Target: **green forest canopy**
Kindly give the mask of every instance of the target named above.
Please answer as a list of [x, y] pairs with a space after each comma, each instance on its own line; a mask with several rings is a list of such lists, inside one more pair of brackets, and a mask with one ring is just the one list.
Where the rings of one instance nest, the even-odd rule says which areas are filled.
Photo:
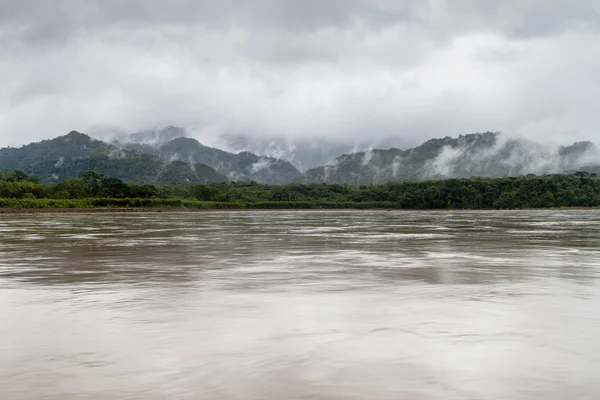
[[84, 207], [103, 206], [126, 207], [180, 207], [203, 208], [388, 208], [411, 209], [501, 209], [567, 207], [600, 207], [600, 178], [594, 173], [582, 172], [566, 175], [527, 176], [521, 177], [453, 179], [362, 185], [338, 184], [304, 184], [266, 185], [253, 182], [240, 182], [203, 184], [183, 183], [165, 185], [131, 184], [91, 171], [84, 172], [79, 179], [69, 179], [59, 183], [40, 183], [39, 179], [18, 171], [0, 172], [0, 207]]

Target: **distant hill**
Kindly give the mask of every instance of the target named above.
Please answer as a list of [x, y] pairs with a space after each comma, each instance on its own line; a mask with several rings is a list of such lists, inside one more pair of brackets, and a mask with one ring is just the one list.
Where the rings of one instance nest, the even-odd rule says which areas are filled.
[[203, 145], [196, 139], [185, 137], [185, 129], [169, 127], [162, 130], [142, 132], [130, 137], [108, 143], [74, 131], [66, 135], [16, 148], [0, 148], [0, 170], [20, 169], [37, 176], [44, 182], [60, 181], [70, 177], [78, 177], [83, 171], [91, 170], [129, 182], [144, 183], [250, 181], [269, 184], [316, 182], [365, 184], [427, 179], [518, 176], [532, 174], [538, 175], [579, 171], [600, 173], [600, 152], [592, 142], [577, 142], [569, 146], [552, 146], [523, 139], [508, 138], [504, 135], [490, 132], [462, 135], [457, 138], [448, 137], [429, 140], [419, 146], [406, 150], [396, 148], [374, 149], [341, 155], [325, 165], [310, 169], [303, 174], [291, 163], [283, 159], [259, 155], [246, 151], [235, 153]]
[[[510, 138], [502, 134], [491, 132], [462, 135], [456, 138], [450, 137], [431, 139], [416, 147], [403, 150], [396, 147], [385, 148], [391, 143], [402, 144], [402, 139], [387, 138], [377, 142], [364, 141], [360, 143], [302, 138], [288, 139], [263, 137], [224, 136], [215, 141], [225, 147], [240, 152], [233, 153], [202, 145], [196, 140], [188, 137], [185, 129], [170, 126], [161, 130], [150, 130], [132, 135], [126, 148], [134, 148], [142, 152], [155, 154], [164, 159], [175, 159], [187, 162], [203, 162], [233, 180], [253, 180], [270, 183], [284, 183], [300, 181], [321, 182], [325, 175], [327, 183], [379, 183], [384, 182], [443, 178], [480, 176], [497, 177], [570, 172], [577, 170], [596, 172], [600, 169], [600, 157], [598, 149], [590, 142], [577, 142], [570, 146], [555, 146], [524, 139]], [[254, 150], [273, 157], [255, 156], [246, 150]], [[373, 149], [373, 145], [381, 145], [380, 149]], [[310, 167], [301, 176], [300, 171]], [[169, 141], [173, 136], [180, 136]], [[261, 168], [268, 165], [269, 169]]]
[[301, 172], [326, 164], [342, 154], [364, 151], [370, 148], [377, 148], [406, 147], [407, 141], [401, 137], [397, 137], [354, 139], [329, 138], [313, 135], [286, 138], [282, 137], [250, 135], [224, 133], [214, 136], [198, 133], [199, 137], [184, 128], [173, 126], [167, 126], [162, 128], [149, 129], [129, 134], [113, 130], [96, 131], [92, 136], [113, 143], [119, 147], [138, 150], [145, 152], [151, 152], [173, 139], [182, 138], [194, 138], [207, 147], [215, 148], [235, 155], [240, 153], [247, 152], [276, 159], [288, 161]]
[[365, 138], [364, 140], [332, 139], [314, 137], [292, 138], [260, 137], [221, 135], [216, 142], [218, 147], [233, 152], [247, 151], [276, 158], [287, 160], [302, 172], [312, 168], [318, 167], [332, 161], [342, 154], [364, 151], [370, 148], [383, 148], [400, 147], [407, 142], [401, 138], [384, 138], [375, 140], [371, 138]]
[[577, 170], [597, 171], [600, 164], [600, 153], [592, 142], [578, 142], [566, 147], [550, 146], [522, 139], [512, 139], [497, 133], [487, 132], [464, 135], [454, 138], [448, 137], [430, 140], [415, 148], [404, 150], [394, 148], [386, 150], [371, 150], [343, 155], [327, 165], [311, 169], [306, 172], [306, 179], [310, 182], [318, 182], [324, 180], [329, 183], [355, 183], [362, 184], [412, 180], [471, 177], [475, 176], [496, 177], [559, 173]]
[[303, 175], [289, 162], [269, 157], [260, 156], [247, 152], [235, 154], [205, 146], [194, 139], [182, 137], [170, 138], [184, 132], [172, 127], [167, 131], [161, 131], [156, 137], [155, 144], [130, 142], [122, 143], [118, 142], [108, 143], [75, 131], [63, 136], [27, 145], [20, 148], [0, 148], [0, 170], [9, 170], [20, 169], [37, 176], [45, 182], [63, 180], [69, 177], [78, 177], [81, 172], [87, 170], [94, 170], [107, 176], [121, 179], [129, 182], [152, 183], [189, 182], [255, 181], [259, 183], [278, 184], [303, 181]]
[[210, 166], [234, 181], [255, 181], [261, 183], [279, 184], [303, 181], [303, 175], [289, 162], [271, 157], [261, 156], [248, 152], [241, 152], [236, 154], [203, 145], [194, 139], [180, 137], [167, 142], [157, 149], [158, 155], [162, 160], [177, 160], [192, 163], [202, 163]]
[[141, 154], [137, 152], [122, 150], [108, 143], [93, 139], [86, 135], [72, 130], [69, 134], [53, 139], [34, 143], [18, 148], [0, 148], [0, 170], [10, 170], [21, 169], [29, 174], [38, 176], [44, 182], [61, 181], [70, 177], [79, 177], [82, 171], [93, 170], [103, 174], [108, 177], [118, 178], [128, 182], [143, 183], [195, 182], [202, 183], [228, 181], [228, 178], [206, 165], [199, 163], [190, 164], [181, 162], [167, 162], [151, 155]]

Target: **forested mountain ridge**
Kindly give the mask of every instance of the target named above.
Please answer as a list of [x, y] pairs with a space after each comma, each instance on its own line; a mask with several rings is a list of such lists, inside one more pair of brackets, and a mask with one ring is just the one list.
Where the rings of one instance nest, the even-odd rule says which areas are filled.
[[284, 183], [302, 180], [302, 175], [289, 162], [245, 152], [235, 154], [204, 146], [194, 139], [184, 138], [176, 138], [168, 141], [159, 146], [127, 144], [120, 147], [117, 143], [110, 144], [90, 137], [82, 133], [73, 131], [66, 135], [16, 148], [0, 148], [0, 170], [22, 170], [39, 177], [43, 182], [60, 181], [70, 177], [78, 177], [83, 171], [93, 170], [108, 176], [130, 182], [145, 183], [196, 182], [200, 183], [221, 182], [231, 180], [252, 180], [262, 183]]
[[173, 163], [166, 162], [158, 158], [132, 151], [126, 151], [73, 130], [69, 134], [52, 139], [30, 144], [19, 148], [0, 148], [0, 170], [22, 170], [30, 174], [38, 176], [43, 182], [62, 181], [68, 178], [78, 178], [84, 171], [93, 170], [102, 174], [129, 182], [142, 183], [164, 183], [189, 181], [199, 183], [224, 182], [228, 180], [226, 176], [220, 174], [213, 169], [200, 163], [190, 164], [179, 162]]
[[153, 144], [146, 143], [126, 142], [119, 144], [123, 149], [153, 156], [166, 161], [178, 161], [190, 163], [201, 163], [209, 166], [233, 181], [255, 181], [259, 183], [280, 184], [304, 181], [304, 176], [292, 164], [287, 161], [271, 157], [261, 156], [245, 151], [234, 153], [203, 145], [198, 140], [182, 136], [166, 141]]
[[248, 152], [241, 152], [236, 154], [203, 145], [195, 139], [180, 137], [167, 142], [158, 148], [158, 156], [164, 160], [176, 160], [193, 163], [203, 163], [224, 174], [234, 181], [255, 181], [261, 183], [280, 184], [303, 181], [303, 175], [289, 162], [271, 157], [261, 156]]
[[452, 178], [520, 176], [530, 174], [540, 175], [581, 170], [595, 172], [600, 164], [600, 152], [592, 142], [577, 142], [570, 146], [552, 146], [522, 139], [507, 138], [503, 135], [491, 132], [486, 132], [430, 140], [417, 147], [406, 150], [395, 149], [381, 150], [373, 150], [343, 155], [327, 165], [306, 171], [307, 182], [316, 182], [324, 180], [329, 183], [347, 183], [364, 184], [397, 181]]
[[422, 145], [406, 150], [392, 148], [383, 150], [375, 149], [342, 155], [326, 165], [308, 170], [303, 174], [288, 161], [247, 152], [234, 153], [201, 144], [198, 140], [186, 137], [184, 129], [171, 127], [165, 130], [137, 136], [142, 142], [125, 141], [108, 143], [75, 131], [66, 135], [17, 148], [0, 148], [0, 170], [21, 170], [39, 177], [43, 182], [62, 181], [68, 177], [77, 178], [84, 171], [91, 170], [132, 183], [143, 183], [251, 181], [269, 184], [306, 183], [338, 183], [365, 184], [451, 178], [521, 176], [566, 173], [577, 171], [600, 172], [600, 152], [592, 142], [577, 142], [569, 146], [552, 146], [490, 132], [427, 140]]

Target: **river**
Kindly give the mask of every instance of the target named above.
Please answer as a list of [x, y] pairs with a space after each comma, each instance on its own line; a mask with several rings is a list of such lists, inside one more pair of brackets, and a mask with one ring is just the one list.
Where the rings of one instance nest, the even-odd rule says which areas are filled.
[[219, 212], [186, 213], [1, 215], [0, 223], [0, 398], [9, 400], [204, 399], [363, 399], [367, 400], [474, 399], [600, 399], [600, 211], [548, 211], [460, 212], [327, 211]]

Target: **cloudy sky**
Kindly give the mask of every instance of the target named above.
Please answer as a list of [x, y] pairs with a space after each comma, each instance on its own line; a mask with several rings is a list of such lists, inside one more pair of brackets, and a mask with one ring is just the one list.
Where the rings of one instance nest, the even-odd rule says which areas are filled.
[[394, 136], [415, 144], [432, 137], [491, 130], [563, 143], [586, 139], [600, 141], [600, 0], [159, 0], [0, 0], [0, 145], [18, 145], [63, 134], [74, 129], [87, 132], [134, 131], [169, 124], [188, 127], [201, 136], [224, 134], [361, 139]]

